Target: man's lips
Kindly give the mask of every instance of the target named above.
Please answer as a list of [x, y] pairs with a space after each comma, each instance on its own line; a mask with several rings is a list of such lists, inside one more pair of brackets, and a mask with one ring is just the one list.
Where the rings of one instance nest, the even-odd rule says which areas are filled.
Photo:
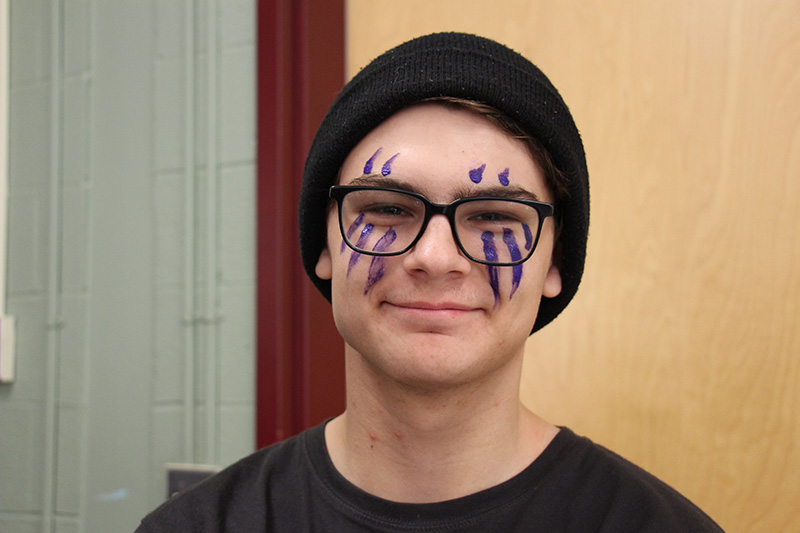
[[418, 301], [386, 301], [389, 306], [402, 313], [422, 319], [452, 319], [472, 313], [481, 311], [481, 308], [457, 302], [440, 302]]
[[469, 311], [476, 310], [475, 307], [463, 304], [451, 302], [436, 302], [438, 303], [423, 301], [411, 301], [409, 302], [388, 302], [392, 305], [403, 308], [437, 311], [451, 310], [458, 311]]

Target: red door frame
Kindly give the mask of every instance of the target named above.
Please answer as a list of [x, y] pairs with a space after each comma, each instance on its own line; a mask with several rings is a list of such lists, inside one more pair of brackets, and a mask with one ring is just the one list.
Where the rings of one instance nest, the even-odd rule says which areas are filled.
[[296, 209], [305, 157], [316, 129], [344, 81], [344, 0], [259, 0], [257, 19], [257, 232], [256, 357], [257, 361], [256, 444], [258, 448], [284, 439], [341, 412], [344, 407], [344, 377], [343, 344], [334, 326], [329, 306], [306, 277], [299, 256]]

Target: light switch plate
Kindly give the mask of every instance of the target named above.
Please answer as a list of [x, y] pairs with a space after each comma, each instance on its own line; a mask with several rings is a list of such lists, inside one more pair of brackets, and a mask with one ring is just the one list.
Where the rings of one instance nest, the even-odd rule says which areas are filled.
[[171, 463], [166, 464], [167, 472], [167, 497], [169, 498], [180, 492], [193, 486], [218, 472], [220, 468], [214, 465]]
[[0, 383], [10, 383], [14, 381], [15, 377], [15, 334], [16, 322], [13, 316], [4, 315], [0, 317]]

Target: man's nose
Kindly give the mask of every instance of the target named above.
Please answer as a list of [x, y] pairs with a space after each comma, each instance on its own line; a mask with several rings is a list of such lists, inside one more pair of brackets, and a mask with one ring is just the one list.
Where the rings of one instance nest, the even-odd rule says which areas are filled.
[[404, 258], [404, 267], [410, 271], [423, 271], [434, 277], [442, 276], [452, 272], [459, 272], [466, 273], [471, 267], [471, 263], [462, 252], [456, 242], [449, 220], [445, 215], [438, 214], [432, 216], [421, 237]]

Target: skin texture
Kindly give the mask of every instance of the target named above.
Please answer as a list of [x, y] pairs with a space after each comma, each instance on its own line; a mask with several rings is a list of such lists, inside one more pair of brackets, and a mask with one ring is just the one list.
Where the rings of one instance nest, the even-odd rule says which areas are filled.
[[[321, 254], [316, 270], [318, 277], [332, 280], [334, 320], [346, 344], [347, 410], [326, 426], [326, 440], [333, 463], [343, 476], [367, 492], [394, 501], [429, 502], [460, 497], [495, 485], [522, 471], [546, 446], [558, 430], [521, 406], [518, 395], [524, 345], [533, 325], [542, 295], [552, 297], [561, 291], [561, 277], [552, 260], [553, 222], [547, 218], [534, 256], [524, 264], [525, 276], [514, 276], [513, 267], [488, 267], [468, 260], [456, 246], [446, 217], [434, 215], [420, 241], [405, 255], [382, 258], [380, 277], [370, 276], [370, 257], [352, 263], [352, 253], [340, 253], [342, 241], [334, 208], [328, 216], [328, 246]], [[448, 203], [460, 197], [516, 188], [520, 197], [552, 201], [541, 172], [521, 141], [513, 139], [479, 116], [467, 111], [429, 103], [415, 105], [396, 114], [366, 136], [349, 154], [342, 168], [340, 184], [398, 185], [422, 193], [435, 203]], [[475, 183], [469, 172], [484, 165], [490, 179]], [[392, 157], [390, 176], [381, 173], [385, 158]], [[507, 174], [510, 185], [501, 185], [495, 176]], [[364, 176], [365, 166], [373, 172]]]

